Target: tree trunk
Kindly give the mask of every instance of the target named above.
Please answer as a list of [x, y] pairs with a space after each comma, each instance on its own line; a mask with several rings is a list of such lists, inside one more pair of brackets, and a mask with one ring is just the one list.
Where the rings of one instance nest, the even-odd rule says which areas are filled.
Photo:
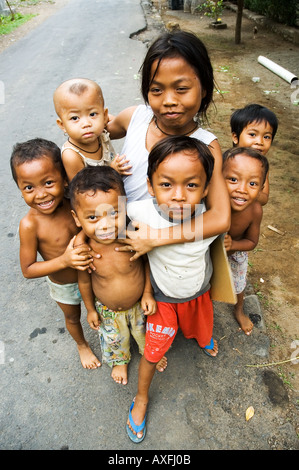
[[240, 44], [241, 40], [241, 32], [242, 16], [244, 4], [244, 0], [238, 0], [238, 6], [236, 23], [235, 32], [235, 42], [236, 44]]

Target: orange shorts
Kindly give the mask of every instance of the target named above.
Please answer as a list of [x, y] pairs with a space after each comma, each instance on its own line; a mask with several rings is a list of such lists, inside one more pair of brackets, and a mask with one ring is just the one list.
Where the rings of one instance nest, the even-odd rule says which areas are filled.
[[162, 358], [170, 347], [175, 337], [179, 327], [180, 327], [183, 333], [186, 338], [195, 338], [200, 347], [206, 347], [210, 342], [212, 337], [213, 325], [213, 305], [210, 296], [210, 291], [190, 301], [182, 303], [175, 303], [157, 302], [157, 310], [155, 314], [147, 317], [144, 357], [150, 362], [156, 363]]

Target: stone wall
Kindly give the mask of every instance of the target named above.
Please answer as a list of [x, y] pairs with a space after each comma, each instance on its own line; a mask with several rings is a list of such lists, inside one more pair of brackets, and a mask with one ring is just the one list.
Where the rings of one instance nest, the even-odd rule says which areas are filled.
[[205, 2], [205, 0], [184, 0], [184, 11], [187, 12], [191, 12], [192, 14], [196, 14], [196, 7], [201, 4]]

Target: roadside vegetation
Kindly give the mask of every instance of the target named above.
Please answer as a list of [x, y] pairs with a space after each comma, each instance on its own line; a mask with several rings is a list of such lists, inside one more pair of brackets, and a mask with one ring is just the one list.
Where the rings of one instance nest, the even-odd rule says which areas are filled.
[[[6, 0], [7, 8], [10, 12], [10, 15], [0, 15], [0, 36], [8, 34], [12, 32], [12, 31], [36, 16], [36, 14], [32, 13], [25, 14], [24, 8], [33, 6], [37, 5], [41, 3], [54, 3], [54, 0]], [[22, 12], [18, 11], [22, 7]]]
[[31, 14], [23, 15], [19, 13], [15, 13], [12, 17], [12, 15], [6, 16], [0, 16], [0, 35], [4, 35], [10, 33], [19, 26], [23, 24], [32, 18], [37, 15]]

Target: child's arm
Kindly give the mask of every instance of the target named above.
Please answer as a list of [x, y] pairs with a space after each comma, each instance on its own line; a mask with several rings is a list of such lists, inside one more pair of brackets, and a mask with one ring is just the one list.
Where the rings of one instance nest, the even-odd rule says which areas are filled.
[[131, 118], [136, 108], [136, 106], [132, 106], [122, 111], [116, 116], [115, 117], [109, 116], [109, 120], [110, 118], [112, 119], [108, 121], [106, 128], [109, 133], [112, 140], [117, 139], [119, 139], [125, 137]]
[[78, 284], [81, 295], [87, 311], [87, 320], [91, 328], [97, 331], [100, 325], [100, 321], [99, 316], [95, 308], [94, 298], [94, 294], [92, 289], [91, 278], [89, 274], [85, 271], [80, 271], [78, 274]]
[[38, 242], [35, 225], [29, 221], [23, 219], [20, 224], [19, 230], [20, 242], [20, 262], [23, 275], [27, 278], [36, 278], [46, 276], [67, 268], [72, 268], [80, 270], [86, 270], [91, 260], [91, 255], [87, 253], [83, 254], [81, 248], [73, 248], [75, 237], [71, 239], [65, 251], [62, 255], [47, 261], [37, 261], [38, 246]]
[[[115, 249], [119, 251], [135, 251], [131, 261], [146, 253], [155, 247], [169, 244], [189, 242], [202, 238], [205, 239], [228, 231], [230, 226], [230, 205], [228, 193], [222, 173], [222, 157], [220, 147], [218, 141], [214, 140], [210, 147], [215, 160], [213, 175], [209, 187], [207, 202], [208, 209], [204, 214], [192, 219], [188, 222], [184, 220], [184, 224], [179, 224], [169, 228], [157, 230], [150, 228], [145, 224], [134, 222], [133, 225], [140, 230], [127, 232], [129, 239], [121, 240], [128, 245]], [[148, 233], [152, 234], [149, 239]], [[201, 219], [199, 222], [198, 217]]]
[[145, 282], [143, 294], [141, 300], [141, 307], [143, 308], [145, 316], [146, 315], [151, 315], [155, 313], [157, 305], [155, 300], [153, 296], [153, 291], [150, 279], [150, 270], [149, 263], [147, 257], [148, 256], [143, 256], [144, 261], [145, 277]]
[[253, 209], [253, 214], [252, 221], [247, 229], [244, 233], [242, 239], [238, 240], [233, 240], [229, 234], [225, 235], [224, 244], [226, 251], [230, 254], [236, 251], [250, 251], [254, 249], [258, 242], [259, 238], [261, 219], [262, 221], [263, 209], [259, 203], [255, 203]]
[[230, 227], [231, 217], [231, 210], [229, 197], [225, 181], [222, 172], [222, 152], [218, 140], [214, 140], [209, 146], [211, 152], [214, 157], [214, 168], [212, 177], [209, 185], [209, 189], [207, 197], [207, 210], [203, 215], [203, 237], [204, 239], [224, 233], [228, 231]]
[[269, 197], [269, 173], [268, 171], [266, 178], [264, 185], [264, 186], [257, 199], [262, 206], [263, 206], [266, 204], [267, 204]]
[[67, 176], [69, 183], [79, 171], [84, 168], [84, 164], [82, 160], [78, 154], [74, 150], [67, 148], [62, 153], [62, 159], [63, 163]]

